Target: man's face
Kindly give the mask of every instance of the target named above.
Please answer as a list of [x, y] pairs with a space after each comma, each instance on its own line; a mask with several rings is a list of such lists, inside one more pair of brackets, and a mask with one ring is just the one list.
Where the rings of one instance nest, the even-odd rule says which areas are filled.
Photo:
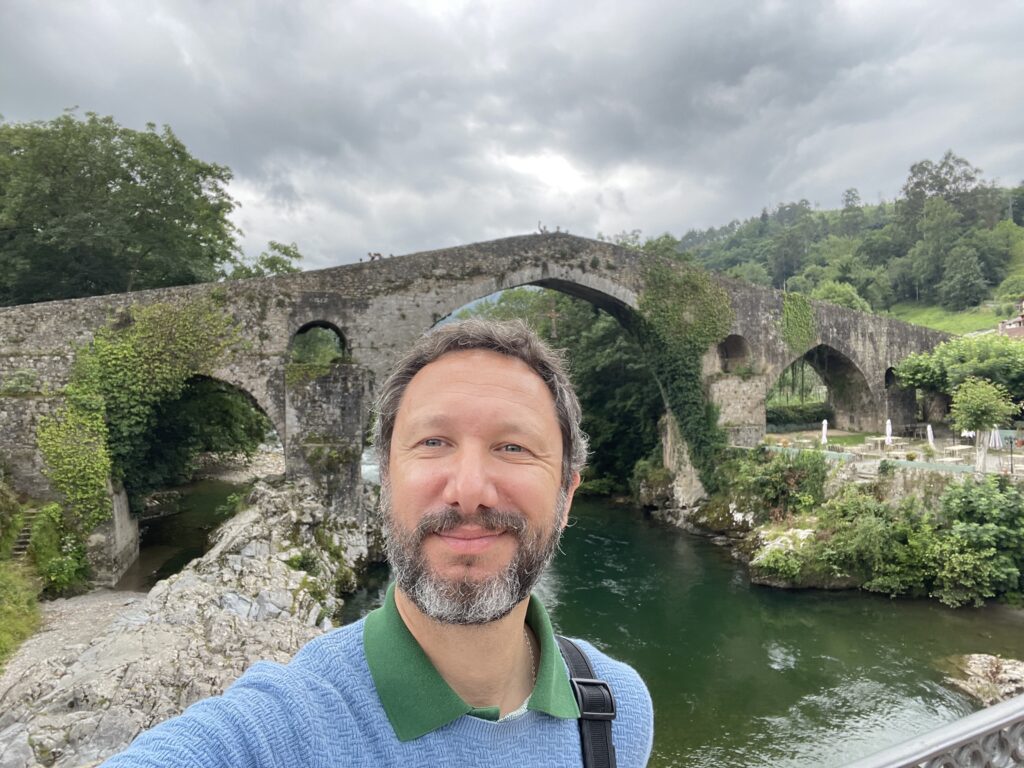
[[400, 589], [426, 614], [449, 623], [482, 623], [502, 617], [527, 596], [556, 547], [579, 475], [563, 494], [561, 484], [562, 439], [551, 394], [540, 377], [521, 361], [488, 350], [450, 352], [419, 371], [407, 386], [397, 414], [382, 497], [388, 553]]

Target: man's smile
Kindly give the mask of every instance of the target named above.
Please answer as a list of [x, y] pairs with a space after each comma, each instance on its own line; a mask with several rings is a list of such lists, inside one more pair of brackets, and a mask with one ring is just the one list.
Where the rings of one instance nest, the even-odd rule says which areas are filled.
[[450, 549], [459, 554], [478, 554], [485, 551], [504, 537], [510, 535], [507, 531], [490, 529], [475, 525], [464, 525], [450, 530], [433, 534]]

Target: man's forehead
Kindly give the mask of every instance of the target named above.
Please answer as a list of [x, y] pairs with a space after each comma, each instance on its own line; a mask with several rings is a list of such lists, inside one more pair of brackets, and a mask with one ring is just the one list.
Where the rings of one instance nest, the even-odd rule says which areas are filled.
[[417, 410], [431, 403], [431, 395], [435, 389], [457, 394], [460, 389], [465, 396], [479, 395], [483, 396], [492, 395], [500, 397], [502, 393], [515, 391], [520, 395], [528, 393], [536, 406], [546, 402], [554, 413], [554, 398], [548, 385], [535, 369], [519, 358], [489, 349], [461, 349], [448, 352], [420, 368], [411, 378], [399, 404], [398, 413], [404, 412], [409, 402], [409, 389], [414, 391]]

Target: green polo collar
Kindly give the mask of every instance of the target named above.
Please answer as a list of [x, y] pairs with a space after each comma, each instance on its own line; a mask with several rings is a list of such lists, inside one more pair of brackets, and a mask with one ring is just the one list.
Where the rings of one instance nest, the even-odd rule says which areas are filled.
[[[498, 707], [474, 708], [462, 700], [443, 679], [407, 628], [396, 607], [393, 584], [389, 587], [383, 606], [367, 615], [364, 626], [365, 655], [382, 705], [399, 740], [408, 741], [422, 736], [467, 714], [494, 720], [498, 717]], [[549, 617], [541, 602], [531, 595], [525, 620], [539, 640], [541, 649], [536, 682], [526, 707], [563, 719], [577, 719], [579, 712], [566, 670], [557, 647]]]

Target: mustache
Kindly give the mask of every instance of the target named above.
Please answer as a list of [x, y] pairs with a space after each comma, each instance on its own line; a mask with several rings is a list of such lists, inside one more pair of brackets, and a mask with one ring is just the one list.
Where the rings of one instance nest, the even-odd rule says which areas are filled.
[[502, 531], [514, 534], [517, 538], [521, 538], [528, 526], [525, 517], [518, 512], [496, 509], [484, 509], [469, 515], [462, 514], [458, 508], [450, 506], [425, 514], [415, 529], [417, 539], [421, 540], [429, 534], [441, 534], [464, 525], [474, 525], [490, 531]]

